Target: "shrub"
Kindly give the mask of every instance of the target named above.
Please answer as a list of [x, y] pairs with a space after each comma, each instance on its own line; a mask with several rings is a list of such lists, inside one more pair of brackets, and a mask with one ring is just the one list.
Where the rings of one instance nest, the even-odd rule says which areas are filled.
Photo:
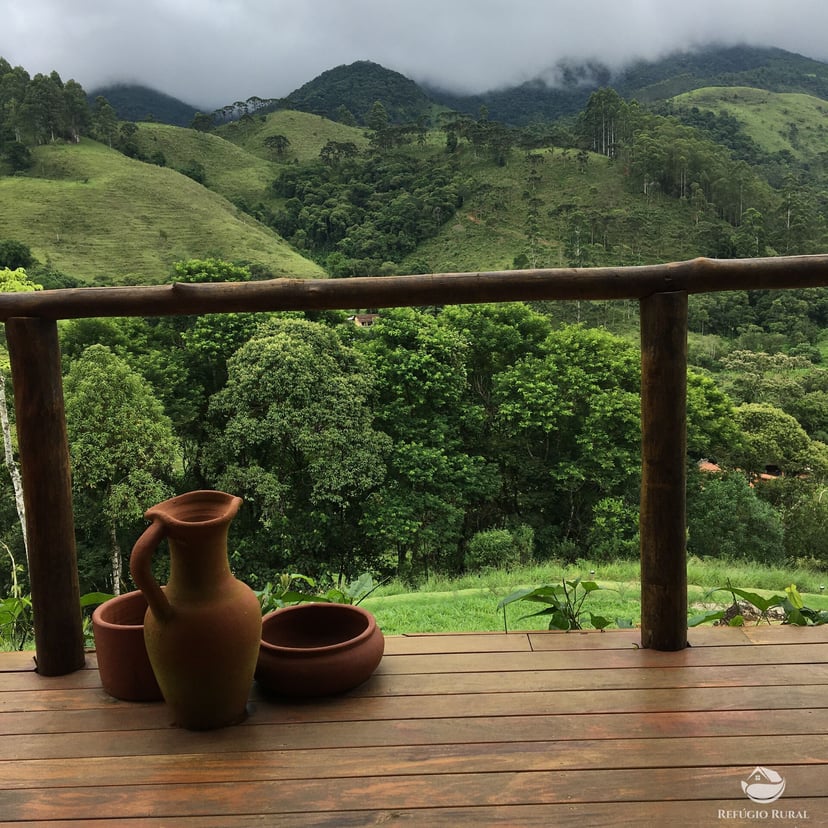
[[703, 557], [707, 556], [730, 559], [751, 559], [768, 564], [781, 563], [785, 557], [782, 522], [773, 507], [758, 498], [743, 476], [738, 473], [721, 477], [695, 477], [697, 485], [688, 487], [688, 553]]
[[526, 524], [520, 524], [511, 530], [513, 542], [519, 561], [521, 565], [528, 565], [533, 560], [534, 542], [534, 531], [532, 527]]
[[511, 532], [506, 529], [491, 529], [478, 532], [471, 538], [466, 552], [464, 561], [466, 570], [473, 571], [490, 568], [508, 568], [520, 564], [520, 551]]
[[593, 521], [589, 530], [588, 539], [590, 554], [595, 560], [602, 561], [634, 557], [639, 554], [638, 508], [617, 497], [606, 497], [597, 502], [593, 510]]

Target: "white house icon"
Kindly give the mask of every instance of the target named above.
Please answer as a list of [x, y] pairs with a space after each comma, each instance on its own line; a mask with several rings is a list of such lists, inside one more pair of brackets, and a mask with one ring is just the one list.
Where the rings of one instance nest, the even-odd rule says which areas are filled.
[[741, 782], [742, 789], [751, 801], [761, 804], [769, 804], [780, 798], [785, 789], [785, 779], [777, 772], [771, 769], [763, 767], [756, 767], [747, 780]]

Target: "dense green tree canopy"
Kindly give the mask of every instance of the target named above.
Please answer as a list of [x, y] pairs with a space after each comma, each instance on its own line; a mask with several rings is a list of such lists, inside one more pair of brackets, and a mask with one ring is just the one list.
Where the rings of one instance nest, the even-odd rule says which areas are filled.
[[688, 552], [697, 556], [729, 559], [757, 559], [770, 563], [780, 563], [785, 557], [783, 524], [780, 517], [769, 504], [758, 498], [742, 473], [719, 476], [702, 473], [691, 476], [688, 491]]
[[736, 422], [743, 432], [743, 443], [742, 454], [737, 460], [746, 470], [756, 473], [763, 472], [769, 467], [791, 474], [810, 471], [823, 479], [827, 472], [825, 445], [811, 439], [795, 418], [776, 407], [765, 403], [749, 403], [737, 407], [734, 411]]
[[367, 354], [376, 371], [376, 418], [378, 426], [393, 439], [386, 483], [369, 501], [369, 531], [396, 556], [398, 567], [435, 567], [456, 566], [466, 511], [470, 503], [493, 487], [492, 470], [476, 448], [465, 445], [462, 431], [476, 411], [462, 405], [468, 382], [466, 366], [467, 342], [462, 336], [430, 315], [405, 308], [384, 312], [379, 322], [372, 326], [359, 346]]
[[0, 268], [6, 268], [12, 270], [20, 268], [26, 269], [33, 265], [35, 261], [30, 248], [26, 245], [20, 242], [13, 240], [0, 240]]
[[249, 533], [244, 545], [246, 576], [267, 577], [270, 568], [301, 566], [313, 572], [328, 566], [350, 574], [360, 551], [357, 529], [363, 501], [384, 480], [388, 438], [374, 428], [368, 402], [372, 392], [372, 373], [358, 353], [341, 343], [334, 332], [320, 325], [292, 318], [269, 321], [229, 360], [227, 385], [213, 396], [210, 405], [211, 428], [205, 454], [208, 473], [218, 486], [246, 498], [240, 522]]
[[610, 495], [633, 498], [640, 469], [640, 443], [639, 360], [635, 349], [621, 339], [599, 330], [570, 327], [551, 333], [540, 356], [526, 357], [495, 379], [496, 423], [503, 440], [502, 458], [506, 479], [513, 492], [517, 511], [545, 522], [546, 526], [535, 526], [537, 535], [550, 532], [562, 539], [581, 537], [596, 501]]
[[[144, 510], [173, 494], [174, 470], [180, 451], [170, 423], [148, 383], [104, 345], [91, 345], [72, 364], [64, 381], [66, 415], [73, 475], [73, 490], [84, 572], [90, 586], [119, 592], [124, 538], [129, 543], [129, 532], [139, 526]], [[105, 578], [100, 554], [109, 548], [111, 577]]]

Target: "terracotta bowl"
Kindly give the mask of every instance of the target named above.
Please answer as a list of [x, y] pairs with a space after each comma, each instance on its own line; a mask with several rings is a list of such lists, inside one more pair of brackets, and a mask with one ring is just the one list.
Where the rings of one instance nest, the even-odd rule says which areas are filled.
[[148, 605], [142, 591], [133, 591], [113, 598], [99, 605], [93, 612], [92, 624], [100, 676], [102, 684], [107, 693], [119, 699], [131, 701], [157, 701], [163, 698], [149, 660], [144, 641], [144, 618]]
[[384, 637], [372, 614], [358, 606], [330, 603], [305, 603], [276, 610], [263, 618], [262, 639], [255, 680], [266, 690], [276, 695], [296, 697], [317, 697], [338, 694], [360, 685], [370, 677], [380, 662], [384, 651]]

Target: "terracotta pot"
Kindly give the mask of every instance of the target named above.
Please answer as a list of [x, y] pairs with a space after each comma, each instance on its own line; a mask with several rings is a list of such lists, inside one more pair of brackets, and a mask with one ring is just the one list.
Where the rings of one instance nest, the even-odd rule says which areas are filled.
[[[196, 491], [172, 498], [149, 509], [144, 515], [153, 522], [135, 544], [129, 564], [136, 585], [144, 592], [148, 605], [144, 623], [144, 634], [148, 655], [164, 697], [178, 725], [195, 730], [218, 728], [244, 720], [261, 638], [261, 607], [254, 592], [230, 573], [227, 550], [228, 528], [242, 501], [237, 497], [218, 491]], [[151, 572], [152, 554], [164, 538], [169, 542], [170, 576], [163, 592]]]
[[110, 599], [98, 606], [92, 614], [92, 624], [100, 676], [102, 684], [107, 693], [119, 699], [130, 701], [157, 701], [163, 698], [147, 654], [144, 638], [144, 618], [147, 608], [147, 602], [141, 591], [133, 591]]
[[297, 697], [316, 697], [337, 694], [351, 689], [366, 681], [380, 663], [384, 650], [384, 637], [372, 614], [358, 606], [330, 603], [305, 603], [279, 609], [265, 616], [262, 625], [262, 639], [255, 679], [266, 690], [277, 695]]

